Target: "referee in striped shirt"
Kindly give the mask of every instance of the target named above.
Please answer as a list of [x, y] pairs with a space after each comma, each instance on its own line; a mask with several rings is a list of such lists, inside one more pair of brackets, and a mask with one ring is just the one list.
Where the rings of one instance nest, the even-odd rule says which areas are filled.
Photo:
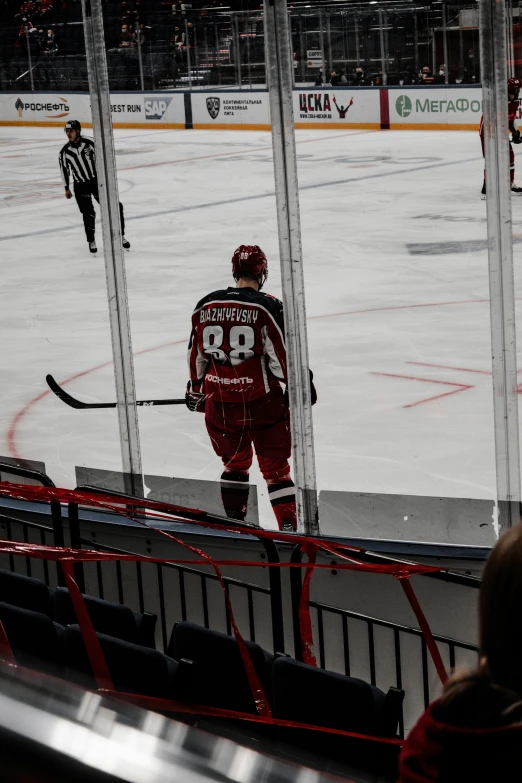
[[[64, 130], [68, 137], [68, 141], [61, 150], [59, 156], [59, 162], [62, 178], [65, 188], [65, 195], [68, 200], [73, 196], [69, 186], [72, 177], [74, 184], [74, 195], [83, 218], [86, 236], [90, 252], [97, 253], [97, 247], [95, 241], [95, 213], [92, 198], [93, 196], [99, 204], [98, 184], [95, 157], [95, 146], [93, 140], [81, 135], [81, 124], [76, 120], [71, 120], [66, 123]], [[123, 206], [119, 203], [122, 240], [123, 247], [129, 250], [130, 244], [124, 235], [125, 224]]]

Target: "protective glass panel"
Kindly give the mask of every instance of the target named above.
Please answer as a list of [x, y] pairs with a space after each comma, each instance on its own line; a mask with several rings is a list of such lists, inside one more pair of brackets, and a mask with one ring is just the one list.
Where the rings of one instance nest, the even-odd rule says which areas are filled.
[[[9, 78], [9, 91], [0, 95], [2, 176], [0, 250], [4, 268], [1, 299], [3, 351], [1, 393], [2, 456], [20, 465], [46, 472], [58, 486], [74, 487], [76, 465], [94, 465], [108, 469], [121, 469], [120, 441], [115, 410], [82, 410], [69, 407], [51, 391], [45, 380], [49, 373], [66, 390], [87, 403], [114, 401], [114, 381], [103, 251], [93, 155], [89, 140], [58, 157], [68, 140], [63, 126], [72, 119], [82, 124], [82, 140], [92, 138], [90, 109], [86, 86], [85, 50], [80, 5], [45, 10], [45, 4], [26, 4], [31, 67], [22, 59], [28, 54], [26, 36], [19, 34], [20, 19], [13, 16], [10, 25], [1, 35], [14, 35], [4, 53], [2, 75]], [[27, 480], [2, 469], [1, 476], [8, 481]], [[88, 240], [97, 243], [97, 253], [90, 252]], [[122, 192], [132, 185], [121, 181]]]

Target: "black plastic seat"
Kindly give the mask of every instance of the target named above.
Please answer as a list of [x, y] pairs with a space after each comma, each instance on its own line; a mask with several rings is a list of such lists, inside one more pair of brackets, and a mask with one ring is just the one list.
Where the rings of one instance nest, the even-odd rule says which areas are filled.
[[[116, 690], [126, 692], [174, 700], [176, 696], [176, 676], [178, 669], [178, 663], [167, 656], [155, 650], [126, 642], [106, 634], [96, 633]], [[95, 689], [96, 685], [79, 625], [70, 625], [65, 629], [64, 640], [64, 661], [66, 678], [86, 688]]]
[[[188, 622], [179, 622], [174, 626], [167, 650], [168, 655], [177, 660], [187, 659], [193, 662], [186, 697], [191, 703], [212, 706], [254, 714], [256, 710], [254, 701], [238, 646], [235, 638]], [[270, 669], [274, 658], [257, 644], [247, 641], [246, 644], [258, 676], [268, 698], [270, 698]]]
[[38, 579], [3, 570], [0, 570], [0, 601], [15, 606], [44, 614], [50, 618], [53, 618], [53, 592], [45, 583]]
[[[146, 647], [155, 648], [155, 628], [157, 619], [156, 615], [147, 613], [141, 614], [133, 611], [129, 607], [86, 595], [83, 595], [84, 600], [93, 624], [96, 631], [135, 644], [142, 645]], [[67, 588], [59, 588], [55, 591], [54, 600], [54, 617], [55, 621], [65, 626], [78, 623], [69, 592]]]
[[[387, 694], [362, 680], [309, 666], [289, 658], [278, 658], [272, 666], [272, 692], [274, 717], [314, 725], [374, 736], [396, 737], [404, 693], [392, 687]], [[394, 746], [383, 746], [372, 742], [309, 730], [280, 727], [277, 732], [278, 739], [287, 744], [291, 744], [344, 764], [349, 764], [371, 771], [382, 771], [395, 763], [397, 752]]]
[[62, 676], [62, 653], [64, 628], [53, 621], [44, 614], [0, 602], [0, 618], [16, 661], [21, 666], [56, 676]]

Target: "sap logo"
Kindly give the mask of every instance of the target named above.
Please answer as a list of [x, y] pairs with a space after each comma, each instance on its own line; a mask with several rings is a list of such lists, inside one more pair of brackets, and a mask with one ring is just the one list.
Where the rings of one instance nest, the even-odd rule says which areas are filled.
[[145, 114], [146, 120], [161, 120], [164, 116], [167, 109], [173, 97], [164, 97], [160, 99], [153, 97], [144, 97]]

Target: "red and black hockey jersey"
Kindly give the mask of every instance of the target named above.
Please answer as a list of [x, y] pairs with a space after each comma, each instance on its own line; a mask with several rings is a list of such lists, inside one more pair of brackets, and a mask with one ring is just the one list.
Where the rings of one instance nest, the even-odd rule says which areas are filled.
[[231, 402], [262, 397], [287, 377], [283, 311], [282, 302], [271, 295], [248, 288], [229, 288], [208, 294], [198, 303], [192, 316], [192, 329], [188, 349], [188, 357], [191, 387], [193, 391], [201, 391], [224, 402]]

